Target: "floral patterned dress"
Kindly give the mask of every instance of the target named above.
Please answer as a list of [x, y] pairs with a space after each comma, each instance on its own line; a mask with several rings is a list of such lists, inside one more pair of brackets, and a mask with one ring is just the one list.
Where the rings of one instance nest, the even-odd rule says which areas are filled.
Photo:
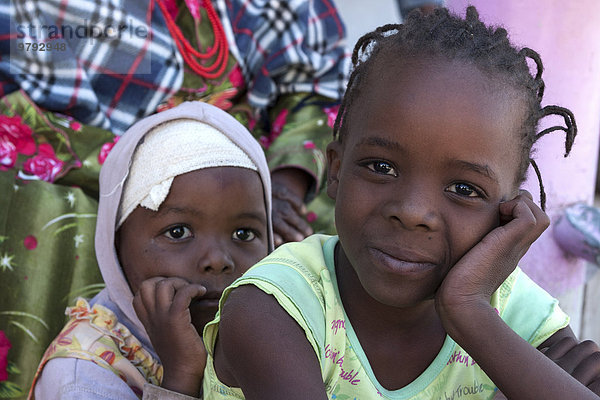
[[[64, 309], [79, 297], [91, 298], [104, 287], [96, 262], [94, 247], [95, 220], [97, 207], [99, 171], [108, 153], [119, 137], [110, 131], [73, 118], [69, 108], [63, 110], [32, 99], [35, 92], [3, 80], [0, 67], [0, 398], [24, 398], [45, 349], [65, 325]], [[300, 167], [314, 177], [314, 183], [308, 198], [308, 220], [316, 232], [334, 233], [332, 204], [324, 192], [325, 146], [331, 139], [331, 129], [337, 113], [339, 96], [328, 96], [309, 90], [303, 91], [290, 86], [263, 108], [251, 104], [249, 93], [259, 93], [260, 85], [249, 70], [255, 47], [243, 49], [229, 47], [230, 54], [223, 73], [215, 79], [204, 79], [182, 64], [183, 77], [179, 87], [167, 89], [141, 81], [138, 87], [154, 89], [162, 97], [154, 111], [159, 112], [187, 100], [206, 101], [228, 111], [249, 128], [264, 147], [271, 170], [286, 167]], [[214, 33], [208, 21], [207, 11], [201, 2], [192, 0], [172, 1], [164, 0], [165, 4], [183, 34], [196, 49], [207, 50], [201, 43], [214, 43]], [[214, 0], [222, 18], [226, 12], [237, 37], [250, 30], [231, 18], [250, 12], [242, 7], [247, 2]], [[328, 44], [324, 40], [314, 45], [324, 54], [336, 51], [340, 62], [348, 63], [339, 43]], [[137, 93], [125, 93], [119, 101], [134, 104], [144, 97]], [[337, 18], [329, 25], [343, 34], [334, 9], [318, 14]], [[312, 5], [330, 6], [328, 1], [306, 1]], [[0, 53], [4, 53], [3, 42], [9, 35], [3, 36], [0, 27]], [[251, 33], [246, 33], [252, 45], [260, 47]], [[108, 118], [103, 118], [99, 126], [106, 126]], [[265, 1], [265, 7], [278, 3]], [[161, 12], [155, 7], [153, 17]], [[290, 39], [292, 43], [300, 45], [299, 41]]]

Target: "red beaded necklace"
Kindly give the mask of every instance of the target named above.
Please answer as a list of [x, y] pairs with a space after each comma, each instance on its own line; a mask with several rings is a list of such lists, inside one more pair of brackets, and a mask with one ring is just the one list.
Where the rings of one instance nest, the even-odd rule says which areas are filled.
[[[220, 77], [227, 65], [228, 61], [229, 52], [227, 39], [222, 25], [217, 14], [212, 5], [210, 0], [204, 0], [203, 3], [213, 30], [215, 38], [212, 48], [207, 53], [201, 53], [193, 47], [185, 37], [161, 0], [155, 0], [159, 6], [165, 18], [167, 26], [186, 64], [197, 74], [207, 79], [214, 79]], [[201, 59], [207, 59], [212, 57], [217, 53], [217, 57], [213, 64], [208, 66], [201, 65], [194, 57]]]

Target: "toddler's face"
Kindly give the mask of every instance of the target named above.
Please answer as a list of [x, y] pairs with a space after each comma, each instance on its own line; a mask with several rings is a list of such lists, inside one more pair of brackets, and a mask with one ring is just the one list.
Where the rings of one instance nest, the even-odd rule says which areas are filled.
[[157, 212], [138, 206], [125, 221], [118, 232], [116, 242], [121, 264], [133, 293], [137, 291], [143, 281], [153, 277], [179, 277], [207, 287], [207, 294], [193, 301], [190, 307], [193, 323], [199, 330], [214, 317], [222, 290], [268, 253], [267, 222], [262, 186], [258, 173], [248, 169], [232, 167], [220, 167], [197, 170], [175, 177], [169, 194]]
[[523, 120], [524, 108], [513, 92], [492, 81], [474, 66], [437, 60], [411, 61], [391, 71], [382, 68], [373, 70], [350, 110], [350, 122], [342, 143], [331, 143], [328, 154], [330, 165], [329, 195], [336, 199], [336, 223], [344, 256], [339, 259], [353, 268], [363, 289], [379, 302], [397, 307], [411, 306], [432, 297], [450, 268], [487, 233], [499, 224], [499, 203], [516, 195], [515, 181], [520, 153], [518, 131]]

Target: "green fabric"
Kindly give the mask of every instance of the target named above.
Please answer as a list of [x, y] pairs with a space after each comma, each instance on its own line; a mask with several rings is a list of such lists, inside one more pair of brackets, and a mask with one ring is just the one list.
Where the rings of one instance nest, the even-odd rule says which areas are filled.
[[[20, 154], [14, 169], [0, 171], [0, 271], [0, 330], [4, 331], [12, 346], [7, 359], [20, 370], [20, 374], [9, 374], [8, 380], [0, 383], [0, 397], [3, 389], [11, 382], [26, 393], [45, 348], [61, 329], [65, 322], [64, 310], [78, 295], [91, 296], [100, 290], [102, 280], [95, 261], [94, 244], [95, 221], [97, 205], [99, 164], [98, 157], [102, 144], [113, 142], [113, 134], [104, 130], [82, 126], [67, 118], [41, 111], [21, 92], [14, 92], [0, 101], [0, 115], [11, 117], [20, 116], [23, 124], [31, 128], [37, 151], [32, 155]], [[17, 173], [23, 173], [23, 162], [38, 155], [41, 144], [49, 144], [65, 164], [54, 183], [38, 180], [27, 180], [16, 178]]]
[[[329, 399], [407, 399], [415, 400], [457, 398], [469, 395], [479, 399], [490, 399], [494, 396], [496, 387], [469, 355], [448, 336], [436, 358], [420, 376], [408, 385], [398, 390], [390, 391], [379, 384], [349, 320], [345, 314], [338, 290], [333, 256], [337, 238], [324, 235], [314, 235], [300, 243], [290, 243], [279, 248], [251, 269], [226, 290], [221, 300], [221, 306], [233, 288], [247, 284], [251, 284], [274, 296], [282, 307], [296, 320], [305, 333], [321, 363], [323, 378]], [[506, 323], [530, 343], [535, 346], [560, 329], [568, 325], [569, 318], [558, 308], [557, 301], [540, 288], [517, 268], [492, 296], [491, 303]], [[219, 313], [216, 319], [205, 328], [204, 339], [209, 355], [203, 386], [206, 399], [244, 398], [239, 388], [229, 388], [219, 381], [214, 370], [212, 353], [218, 331]], [[302, 276], [304, 283], [298, 284], [298, 275]], [[314, 300], [307, 300], [305, 296], [315, 296]], [[321, 321], [323, 326], [316, 326], [317, 321]]]

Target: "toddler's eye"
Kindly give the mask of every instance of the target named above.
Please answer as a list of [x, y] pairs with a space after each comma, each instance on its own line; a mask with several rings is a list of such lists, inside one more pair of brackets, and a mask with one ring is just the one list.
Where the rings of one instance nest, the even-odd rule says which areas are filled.
[[472, 186], [468, 184], [462, 183], [457, 183], [449, 186], [447, 190], [451, 192], [456, 193], [462, 196], [471, 197], [481, 197], [478, 191]]
[[192, 236], [192, 234], [189, 228], [185, 226], [181, 225], [177, 225], [170, 228], [165, 232], [165, 235], [169, 238], [175, 240], [179, 240], [187, 238]]
[[244, 241], [249, 241], [253, 240], [256, 236], [254, 232], [250, 229], [242, 228], [234, 231], [232, 235], [232, 238], [237, 240]]
[[390, 163], [383, 161], [374, 161], [367, 164], [367, 167], [373, 171], [380, 174], [388, 175], [393, 176], [397, 176], [397, 174], [393, 167], [392, 167]]

